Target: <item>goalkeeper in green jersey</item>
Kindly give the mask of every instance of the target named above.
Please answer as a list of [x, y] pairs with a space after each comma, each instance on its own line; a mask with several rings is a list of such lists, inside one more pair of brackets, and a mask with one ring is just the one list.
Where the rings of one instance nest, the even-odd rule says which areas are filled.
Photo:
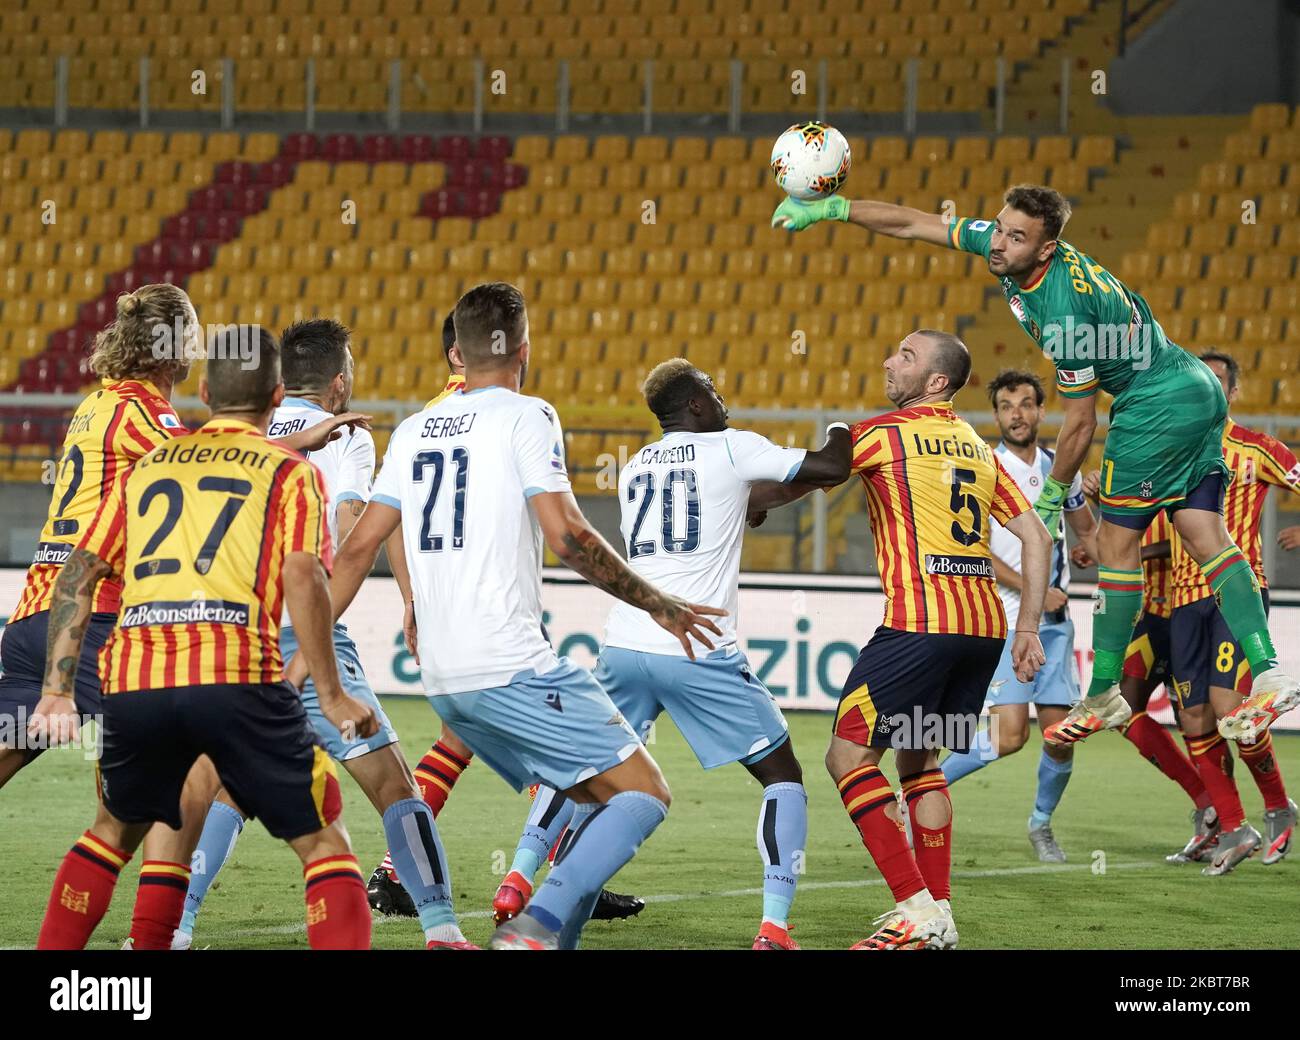
[[1098, 538], [1099, 578], [1094, 624], [1094, 670], [1088, 692], [1063, 720], [1043, 732], [1047, 741], [1067, 745], [1101, 729], [1122, 725], [1132, 713], [1118, 691], [1124, 656], [1143, 601], [1140, 537], [1157, 511], [1167, 510], [1183, 541], [1205, 572], [1233, 635], [1246, 652], [1253, 678], [1253, 695], [1218, 724], [1222, 736], [1252, 743], [1281, 714], [1300, 704], [1300, 684], [1279, 669], [1258, 585], [1249, 565], [1227, 532], [1221, 509], [1229, 474], [1223, 459], [1221, 438], [1228, 407], [1218, 380], [1204, 363], [1168, 340], [1146, 302], [1094, 260], [1059, 237], [1071, 213], [1069, 202], [1050, 187], [1021, 185], [1007, 190], [1002, 210], [991, 220], [952, 219], [902, 206], [835, 196], [804, 203], [787, 197], [775, 210], [771, 226], [796, 232], [822, 219], [851, 222], [874, 232], [980, 254], [999, 283], [1015, 318], [1053, 362], [1065, 419], [1057, 441], [1055, 465], [1034, 507], [1055, 537], [1070, 482], [1085, 459], [1097, 425], [1097, 392], [1114, 395], [1101, 470], [1102, 521]]

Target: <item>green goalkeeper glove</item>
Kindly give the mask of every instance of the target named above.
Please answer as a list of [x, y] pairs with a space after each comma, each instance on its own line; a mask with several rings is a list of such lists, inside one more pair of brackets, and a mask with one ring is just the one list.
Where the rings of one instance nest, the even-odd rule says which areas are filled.
[[777, 207], [772, 217], [771, 227], [794, 231], [799, 231], [818, 221], [825, 220], [848, 221], [851, 201], [839, 195], [832, 195], [825, 198], [804, 202], [788, 197]]
[[1042, 520], [1053, 540], [1059, 537], [1061, 516], [1065, 500], [1069, 492], [1069, 485], [1060, 481], [1049, 475], [1046, 479], [1042, 490], [1034, 505], [1034, 509]]

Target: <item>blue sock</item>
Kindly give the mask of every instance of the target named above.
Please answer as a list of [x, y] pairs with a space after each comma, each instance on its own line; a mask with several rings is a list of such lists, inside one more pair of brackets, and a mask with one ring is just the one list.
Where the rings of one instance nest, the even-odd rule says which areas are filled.
[[806, 790], [801, 783], [783, 782], [770, 785], [764, 789], [757, 834], [758, 848], [764, 864], [763, 918], [783, 928], [787, 927], [790, 910], [795, 894], [798, 874], [802, 868], [808, 825]]
[[510, 870], [519, 873], [531, 883], [559, 836], [574, 816], [574, 803], [550, 787], [540, 786], [534, 798], [530, 811], [521, 834]]
[[966, 752], [949, 754], [940, 766], [946, 781], [949, 785], [997, 760], [998, 756], [989, 736], [989, 730], [985, 728], [978, 731], [970, 747]]
[[[585, 897], [560, 931], [559, 949], [574, 950], [578, 948], [582, 932], [590, 918], [600, 894], [599, 887]], [[577, 804], [570, 802], [573, 807], [569, 829], [556, 853], [556, 865], [560, 863], [567, 854], [573, 839], [585, 823], [600, 807], [600, 803], [589, 803]]]
[[456, 917], [452, 907], [450, 873], [431, 810], [422, 799], [408, 798], [391, 804], [383, 815], [383, 824], [391, 857], [401, 883], [414, 901], [422, 927], [426, 932], [439, 926], [456, 925]]
[[232, 852], [244, 825], [244, 817], [235, 809], [221, 801], [214, 801], [207, 814], [202, 832], [191, 861], [191, 877], [186, 895], [180, 930], [192, 935], [197, 914], [213, 881]]
[[634, 856], [640, 845], [666, 817], [667, 805], [651, 795], [637, 791], [624, 791], [594, 809], [567, 844], [562, 860], [559, 856], [545, 883], [536, 893], [526, 912], [552, 931], [559, 932], [592, 893], [598, 893], [615, 873]]
[[1031, 829], [1042, 826], [1049, 822], [1052, 815], [1062, 797], [1071, 775], [1073, 763], [1071, 759], [1060, 763], [1043, 750], [1041, 754], [1038, 770], [1038, 784], [1034, 811], [1031, 815], [1029, 825]]

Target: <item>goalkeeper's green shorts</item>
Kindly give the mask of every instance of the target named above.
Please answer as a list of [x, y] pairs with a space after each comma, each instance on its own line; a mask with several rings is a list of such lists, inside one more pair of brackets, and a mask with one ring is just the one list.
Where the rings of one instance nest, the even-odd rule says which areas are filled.
[[[1114, 400], [1101, 468], [1101, 505], [1103, 518], [1126, 527], [1143, 530], [1160, 509], [1174, 511], [1188, 504], [1188, 497], [1210, 477], [1219, 474], [1217, 501], [1208, 503], [1209, 508], [1221, 508], [1222, 493], [1231, 478], [1224, 459], [1222, 439], [1228, 406], [1219, 380], [1209, 367], [1186, 351], [1172, 346], [1155, 366], [1138, 375]], [[1208, 508], [1198, 495], [1196, 508]]]

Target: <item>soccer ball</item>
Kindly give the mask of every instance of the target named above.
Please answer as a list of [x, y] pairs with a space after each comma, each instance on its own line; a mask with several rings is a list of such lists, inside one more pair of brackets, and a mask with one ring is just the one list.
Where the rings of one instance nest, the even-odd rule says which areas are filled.
[[819, 121], [809, 121], [791, 127], [781, 134], [773, 146], [770, 163], [777, 184], [791, 197], [801, 201], [823, 198], [836, 192], [847, 177], [851, 164], [851, 153], [847, 140], [838, 130]]

